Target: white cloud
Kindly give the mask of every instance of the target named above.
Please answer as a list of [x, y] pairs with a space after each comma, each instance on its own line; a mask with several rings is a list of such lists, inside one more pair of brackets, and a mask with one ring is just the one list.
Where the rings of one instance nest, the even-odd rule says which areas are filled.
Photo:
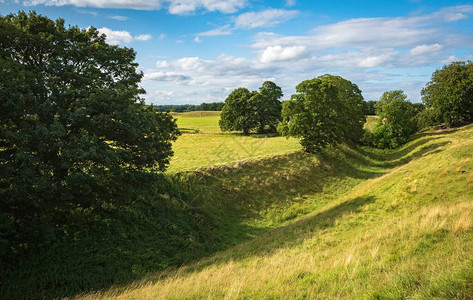
[[105, 34], [107, 43], [114, 45], [123, 44], [127, 44], [136, 40], [139, 41], [145, 41], [151, 39], [151, 35], [148, 34], [140, 35], [134, 37], [127, 31], [118, 31], [110, 29], [106, 27], [96, 29], [98, 30], [100, 34]]
[[[200, 57], [184, 57], [179, 59], [163, 60], [156, 62], [157, 70], [149, 71], [156, 75], [146, 75], [147, 80], [143, 81], [145, 88], [150, 90], [147, 101], [168, 101], [164, 92], [159, 98], [153, 98], [153, 90], [168, 90], [176, 92], [168, 102], [181, 103], [200, 103], [204, 101], [222, 101], [233, 89], [243, 86], [253, 90], [258, 88], [265, 80], [271, 80], [283, 88], [285, 99], [289, 98], [297, 84], [304, 80], [328, 73], [339, 75], [359, 85], [366, 99], [377, 99], [385, 90], [403, 89], [413, 101], [420, 100], [420, 91], [439, 64], [467, 58], [454, 56], [456, 49], [470, 49], [473, 42], [473, 37], [446, 23], [462, 20], [458, 13], [470, 16], [473, 12], [473, 5], [445, 8], [431, 14], [392, 18], [358, 18], [317, 27], [308, 33], [295, 36], [286, 36], [269, 32], [256, 34], [252, 45], [253, 55], [249, 57], [239, 57], [223, 54], [211, 59], [204, 59]], [[216, 35], [220, 32], [232, 32], [237, 29], [247, 29], [232, 24], [209, 31], [210, 35]], [[196, 34], [194, 38], [205, 36]]]
[[118, 16], [111, 16], [108, 18], [116, 20], [123, 21], [129, 20], [129, 17], [123, 16], [122, 16], [116, 15]]
[[23, 2], [23, 4], [28, 6], [31, 5], [36, 5], [57, 6], [72, 5], [78, 7], [85, 7], [108, 8], [122, 8], [133, 9], [146, 10], [161, 9], [163, 1], [159, 0], [152, 0], [150, 1], [144, 0], [85, 0], [28, 0]]
[[296, 0], [286, 0], [286, 1], [285, 5], [289, 7], [295, 6], [296, 4]]
[[230, 30], [230, 25], [227, 25], [208, 31], [195, 34], [198, 36], [220, 36], [231, 35], [232, 33], [231, 28]]
[[273, 26], [277, 24], [283, 23], [292, 18], [296, 16], [299, 12], [294, 10], [274, 9], [263, 10], [265, 11], [255, 12], [250, 12], [244, 13], [235, 18], [235, 26], [240, 28], [251, 29], [256, 28], [269, 27]]
[[413, 55], [420, 55], [432, 52], [440, 51], [443, 47], [443, 46], [437, 43], [436, 44], [426, 45], [420, 45], [410, 50], [410, 54]]
[[142, 41], [146, 41], [151, 39], [153, 37], [149, 34], [141, 34], [143, 35], [139, 35], [134, 38], [135, 40]]
[[257, 36], [253, 47], [263, 49], [269, 46], [279, 45], [284, 46], [303, 45], [313, 49], [325, 49], [333, 47], [381, 47], [414, 47], [420, 44], [448, 44], [443, 41], [449, 41], [453, 40], [464, 45], [473, 44], [473, 37], [464, 35], [460, 36], [453, 34], [442, 24], [453, 20], [451, 16], [458, 13], [467, 14], [473, 14], [473, 5], [463, 5], [440, 10], [432, 14], [410, 17], [384, 18], [360, 18], [352, 19], [328, 25], [319, 26], [313, 29], [312, 34], [297, 36], [283, 36], [272, 33], [262, 33]]
[[145, 80], [162, 81], [183, 82], [187, 82], [192, 79], [188, 76], [174, 72], [164, 72], [160, 71], [158, 72], [154, 72], [143, 75]]
[[383, 54], [385, 55], [373, 56], [369, 56], [363, 59], [357, 64], [359, 67], [366, 68], [370, 68], [377, 67], [387, 62], [391, 58], [389, 55]]
[[441, 63], [446, 64], [456, 61], [460, 60], [454, 55], [449, 55], [448, 57], [442, 60], [441, 59]]
[[203, 65], [203, 61], [198, 57], [185, 57], [174, 62], [174, 66], [178, 67], [183, 70], [187, 71], [191, 70], [195, 70], [199, 68]]
[[159, 34], [158, 38], [159, 40], [163, 40], [166, 36], [166, 34], [162, 33], [160, 34]]
[[196, 43], [200, 43], [202, 40], [202, 38], [200, 37], [207, 36], [225, 36], [230, 35], [232, 34], [232, 30], [230, 27], [230, 25], [226, 25], [221, 27], [208, 31], [195, 34], [197, 36], [193, 39]]
[[32, 5], [60, 6], [71, 5], [78, 7], [116, 8], [134, 9], [141, 10], [154, 10], [167, 9], [169, 13], [179, 15], [192, 13], [200, 10], [214, 12], [229, 13], [233, 13], [246, 6], [248, 0], [26, 0], [22, 3], [27, 6]]
[[298, 58], [302, 56], [306, 53], [306, 46], [301, 46], [283, 47], [279, 46], [271, 46], [266, 48], [263, 53], [260, 60], [264, 63], [270, 63], [276, 61], [284, 61], [293, 59]]

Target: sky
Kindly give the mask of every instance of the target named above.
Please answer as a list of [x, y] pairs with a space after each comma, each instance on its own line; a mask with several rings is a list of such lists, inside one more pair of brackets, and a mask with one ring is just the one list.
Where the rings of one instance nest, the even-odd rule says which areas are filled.
[[315, 1], [289, 0], [272, 1], [258, 0], [6, 0], [0, 0], [0, 15], [33, 10], [52, 19], [63, 18], [67, 24], [84, 28], [92, 26], [107, 36], [107, 43], [134, 48], [137, 54], [136, 59], [144, 75], [141, 86], [147, 91], [143, 96], [149, 104], [194, 104], [223, 101], [233, 89], [240, 87], [257, 90], [265, 80], [271, 80], [283, 89], [285, 99], [289, 99], [299, 82], [325, 74], [339, 75], [358, 85], [366, 100], [377, 100], [384, 91], [402, 89], [413, 103], [421, 101], [421, 90], [430, 79], [433, 72], [452, 61], [473, 60], [473, 1], [436, 1], [408, 0], [372, 1], [325, 0]]

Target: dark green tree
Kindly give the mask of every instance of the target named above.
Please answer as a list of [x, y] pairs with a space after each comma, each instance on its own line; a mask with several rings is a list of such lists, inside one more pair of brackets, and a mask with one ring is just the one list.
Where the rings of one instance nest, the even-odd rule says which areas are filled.
[[[288, 136], [300, 137], [302, 145], [307, 152], [317, 152], [328, 145], [343, 142], [351, 138], [346, 127], [355, 123], [347, 119], [346, 112], [356, 116], [362, 111], [363, 103], [359, 106], [346, 104], [351, 102], [344, 99], [341, 95], [346, 95], [347, 91], [340, 91], [338, 88], [345, 85], [341, 78], [335, 78], [335, 76], [326, 75], [301, 82], [296, 88], [296, 94], [291, 96], [291, 100], [283, 102], [282, 117], [284, 118], [278, 127], [279, 132], [283, 135]], [[355, 109], [356, 106], [361, 111], [351, 112], [350, 109]]]
[[369, 100], [371, 101], [365, 101], [365, 106], [364, 111], [365, 115], [376, 115], [375, 105], [376, 101]]
[[424, 118], [426, 120], [430, 119], [432, 124], [429, 125], [435, 125], [443, 123], [447, 126], [457, 126], [468, 123], [473, 121], [473, 62], [469, 61], [454, 62], [433, 73], [431, 80], [422, 91], [422, 101], [427, 107]]
[[383, 148], [394, 148], [399, 146], [406, 142], [410, 136], [412, 134], [416, 131], [417, 127], [416, 117], [418, 108], [410, 102], [406, 100], [408, 98], [402, 90], [395, 90], [393, 91], [388, 91], [383, 93], [376, 105], [376, 110], [379, 117], [377, 125], [373, 130], [372, 138], [372, 142], [376, 147]]
[[366, 121], [366, 116], [364, 112], [365, 104], [361, 91], [357, 85], [339, 76], [336, 76], [327, 74], [319, 77], [323, 81], [333, 84], [338, 90], [338, 100], [341, 104], [339, 112], [337, 111], [338, 122], [343, 125], [341, 129], [343, 130], [342, 136], [342, 140], [356, 142], [360, 140], [364, 133], [363, 127]]
[[229, 94], [225, 101], [225, 104], [222, 109], [221, 118], [219, 122], [220, 128], [224, 131], [237, 131], [242, 130], [244, 134], [248, 134], [251, 129], [255, 128], [256, 124], [256, 121], [253, 107], [249, 100], [258, 92], [251, 92], [247, 89], [242, 87], [236, 89]]
[[280, 100], [283, 95], [281, 88], [274, 83], [270, 81], [265, 81], [259, 89], [259, 93], [257, 93], [250, 98], [250, 103], [253, 107], [256, 121], [257, 125], [257, 131], [262, 134], [265, 130], [267, 125], [271, 131], [275, 131], [278, 124], [281, 120], [281, 113], [282, 105]]
[[171, 143], [179, 134], [174, 120], [169, 114], [157, 113], [155, 108], [145, 105], [139, 95], [145, 92], [138, 86], [143, 75], [136, 70], [135, 53], [132, 49], [109, 45], [95, 28], [81, 29], [77, 27], [66, 27], [62, 18], [55, 21], [37, 14], [21, 12], [0, 17], [0, 199], [1, 218], [17, 241], [17, 245], [39, 238], [40, 228], [53, 228], [71, 221], [74, 216], [100, 210], [106, 205], [124, 200], [153, 171], [164, 171], [172, 154]]

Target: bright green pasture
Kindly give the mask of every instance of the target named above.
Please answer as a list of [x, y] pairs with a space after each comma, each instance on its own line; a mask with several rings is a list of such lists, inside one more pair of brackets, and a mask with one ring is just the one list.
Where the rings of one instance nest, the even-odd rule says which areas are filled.
[[[254, 134], [247, 136], [237, 133], [225, 133], [221, 132], [218, 124], [220, 117], [220, 112], [190, 112], [188, 113], [176, 113], [172, 115], [177, 119], [177, 124], [183, 133], [173, 145], [174, 154], [169, 167], [169, 172], [174, 172], [190, 170], [209, 166], [217, 164], [230, 163], [240, 160], [264, 156], [277, 155], [296, 151], [301, 149], [298, 139]], [[195, 133], [189, 133], [189, 129], [198, 131]]]
[[364, 126], [364, 128], [370, 131], [372, 131], [376, 125], [378, 121], [379, 116], [367, 116], [366, 122]]
[[175, 113], [172, 114], [177, 120], [178, 127], [181, 129], [196, 129], [203, 133], [213, 133], [220, 132], [219, 122], [220, 116], [220, 112], [202, 111], [195, 111], [197, 112]]

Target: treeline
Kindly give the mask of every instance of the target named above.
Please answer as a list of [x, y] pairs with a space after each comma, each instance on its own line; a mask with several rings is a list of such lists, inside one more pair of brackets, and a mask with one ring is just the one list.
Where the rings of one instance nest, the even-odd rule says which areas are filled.
[[[378, 100], [365, 102], [357, 85], [341, 77], [328, 74], [301, 82], [296, 88], [296, 93], [279, 106], [279, 100], [283, 95], [280, 88], [274, 83], [269, 81], [265, 82], [259, 91], [252, 92], [242, 87], [236, 89], [226, 98], [221, 117], [220, 124], [222, 131], [242, 131], [246, 135], [253, 129], [259, 133], [264, 132], [266, 128], [275, 129], [283, 136], [293, 136], [301, 139], [301, 144], [306, 152], [317, 152], [328, 145], [346, 142], [360, 143], [380, 148], [395, 148], [407, 142], [412, 134], [431, 126], [459, 126], [473, 121], [473, 62], [454, 62], [433, 73], [432, 78], [422, 91], [422, 103], [413, 103], [407, 100], [406, 94], [401, 90], [385, 91]], [[372, 132], [363, 129], [367, 115], [379, 115], [378, 121]]]
[[225, 103], [221, 102], [212, 102], [210, 103], [202, 103], [198, 105], [187, 104], [181, 105], [157, 105], [155, 106], [158, 112], [180, 112], [201, 111], [221, 111]]

